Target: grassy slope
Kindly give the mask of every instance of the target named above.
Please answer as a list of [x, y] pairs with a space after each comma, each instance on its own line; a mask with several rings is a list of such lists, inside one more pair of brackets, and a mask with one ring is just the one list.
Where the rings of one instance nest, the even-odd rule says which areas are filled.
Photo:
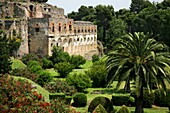
[[[25, 80], [32, 84], [36, 86], [37, 88], [38, 93], [41, 93], [47, 102], [48, 100], [49, 102], [49, 92], [36, 83], [29, 79], [22, 77], [18, 77], [14, 76], [15, 79], [20, 79]], [[26, 66], [21, 60], [17, 59], [12, 59], [12, 69], [16, 69], [20, 68], [19, 69], [27, 67]], [[49, 71], [52, 72], [49, 74], [54, 75], [53, 71]]]
[[26, 66], [21, 60], [17, 59], [12, 59], [12, 69], [19, 69], [27, 67]]

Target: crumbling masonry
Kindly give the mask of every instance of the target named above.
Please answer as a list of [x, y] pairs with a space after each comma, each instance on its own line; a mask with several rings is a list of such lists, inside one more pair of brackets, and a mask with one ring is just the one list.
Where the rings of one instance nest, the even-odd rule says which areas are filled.
[[21, 56], [25, 54], [32, 53], [40, 53], [44, 55], [51, 55], [53, 46], [58, 46], [62, 47], [64, 51], [69, 53], [71, 55], [75, 54], [79, 54], [83, 56], [87, 59], [91, 59], [92, 54], [98, 54], [97, 43], [97, 26], [92, 23], [93, 22], [83, 21], [75, 21], [72, 19], [67, 18], [64, 14], [64, 9], [53, 6], [46, 3], [38, 3], [32, 2], [28, 0], [24, 0], [20, 2], [22, 0], [2, 0], [0, 3], [0, 29], [4, 30], [8, 38], [12, 38], [14, 33], [14, 31], [21, 36], [21, 45], [18, 52], [18, 55]]

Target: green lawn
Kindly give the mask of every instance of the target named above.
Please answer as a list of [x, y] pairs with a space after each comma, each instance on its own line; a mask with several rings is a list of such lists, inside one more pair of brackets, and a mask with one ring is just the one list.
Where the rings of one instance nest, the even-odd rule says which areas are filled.
[[81, 67], [79, 68], [86, 69], [90, 68], [93, 64], [94, 63], [90, 60], [87, 60], [85, 64], [79, 66]]
[[12, 69], [21, 69], [27, 67], [21, 60], [17, 59], [12, 59]]

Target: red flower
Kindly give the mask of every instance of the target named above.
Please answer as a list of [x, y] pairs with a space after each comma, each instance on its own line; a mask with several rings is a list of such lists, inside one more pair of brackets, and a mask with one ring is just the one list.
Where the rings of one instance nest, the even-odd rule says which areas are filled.
[[41, 93], [38, 97], [38, 100], [41, 100], [42, 99], [42, 95]]

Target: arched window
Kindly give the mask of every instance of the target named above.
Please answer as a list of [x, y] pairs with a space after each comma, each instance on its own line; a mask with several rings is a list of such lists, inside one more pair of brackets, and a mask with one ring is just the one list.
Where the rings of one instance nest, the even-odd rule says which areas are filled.
[[59, 22], [58, 27], [59, 32], [61, 32], [61, 22], [60, 24]]
[[69, 31], [72, 31], [72, 22], [70, 20], [69, 25]]

